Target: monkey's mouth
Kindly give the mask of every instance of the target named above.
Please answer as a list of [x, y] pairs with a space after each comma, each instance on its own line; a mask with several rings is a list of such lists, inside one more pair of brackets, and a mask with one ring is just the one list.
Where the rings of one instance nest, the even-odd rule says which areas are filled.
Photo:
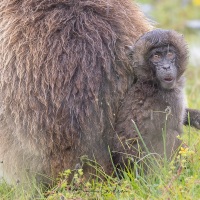
[[171, 77], [167, 77], [163, 79], [165, 80], [164, 81], [169, 83], [173, 81], [174, 79]]
[[172, 82], [174, 79], [170, 77], [166, 78], [163, 79], [167, 82]]
[[164, 76], [161, 82], [162, 87], [165, 89], [173, 89], [175, 85], [176, 81], [176, 78], [172, 76], [166, 76], [165, 78]]

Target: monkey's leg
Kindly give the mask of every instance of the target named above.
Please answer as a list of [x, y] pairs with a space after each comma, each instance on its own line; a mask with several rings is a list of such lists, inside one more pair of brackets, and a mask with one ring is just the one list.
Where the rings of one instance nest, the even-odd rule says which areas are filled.
[[198, 128], [196, 129], [200, 129], [200, 110], [192, 109], [187, 108], [186, 111], [186, 115], [184, 116], [186, 116], [184, 121], [184, 125], [189, 125], [189, 124], [193, 127]]

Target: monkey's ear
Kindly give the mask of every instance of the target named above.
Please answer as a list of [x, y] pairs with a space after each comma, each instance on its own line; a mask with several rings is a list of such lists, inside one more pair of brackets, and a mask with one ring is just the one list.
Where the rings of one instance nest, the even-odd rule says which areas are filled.
[[125, 49], [126, 55], [131, 56], [133, 55], [134, 51], [134, 45], [129, 45], [131, 46], [127, 45], [126, 44]]

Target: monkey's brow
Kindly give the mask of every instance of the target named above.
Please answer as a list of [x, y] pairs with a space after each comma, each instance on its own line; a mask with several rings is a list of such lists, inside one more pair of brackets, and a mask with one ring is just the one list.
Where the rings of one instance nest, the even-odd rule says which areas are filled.
[[153, 54], [158, 53], [160, 53], [158, 54], [163, 53], [163, 47], [157, 47], [159, 48], [155, 48], [151, 50], [152, 55]]
[[155, 53], [162, 53], [171, 51], [175, 51], [176, 50], [172, 47], [174, 46], [168, 45], [167, 46], [163, 46], [152, 49], [152, 52]]

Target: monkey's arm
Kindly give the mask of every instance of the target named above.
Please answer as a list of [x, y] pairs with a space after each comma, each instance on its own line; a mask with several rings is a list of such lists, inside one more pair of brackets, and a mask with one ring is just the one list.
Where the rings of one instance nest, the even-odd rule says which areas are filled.
[[184, 121], [184, 125], [189, 125], [189, 124], [194, 127], [198, 129], [200, 129], [200, 110], [192, 109], [187, 108], [186, 111], [186, 115], [184, 116], [186, 116]]

